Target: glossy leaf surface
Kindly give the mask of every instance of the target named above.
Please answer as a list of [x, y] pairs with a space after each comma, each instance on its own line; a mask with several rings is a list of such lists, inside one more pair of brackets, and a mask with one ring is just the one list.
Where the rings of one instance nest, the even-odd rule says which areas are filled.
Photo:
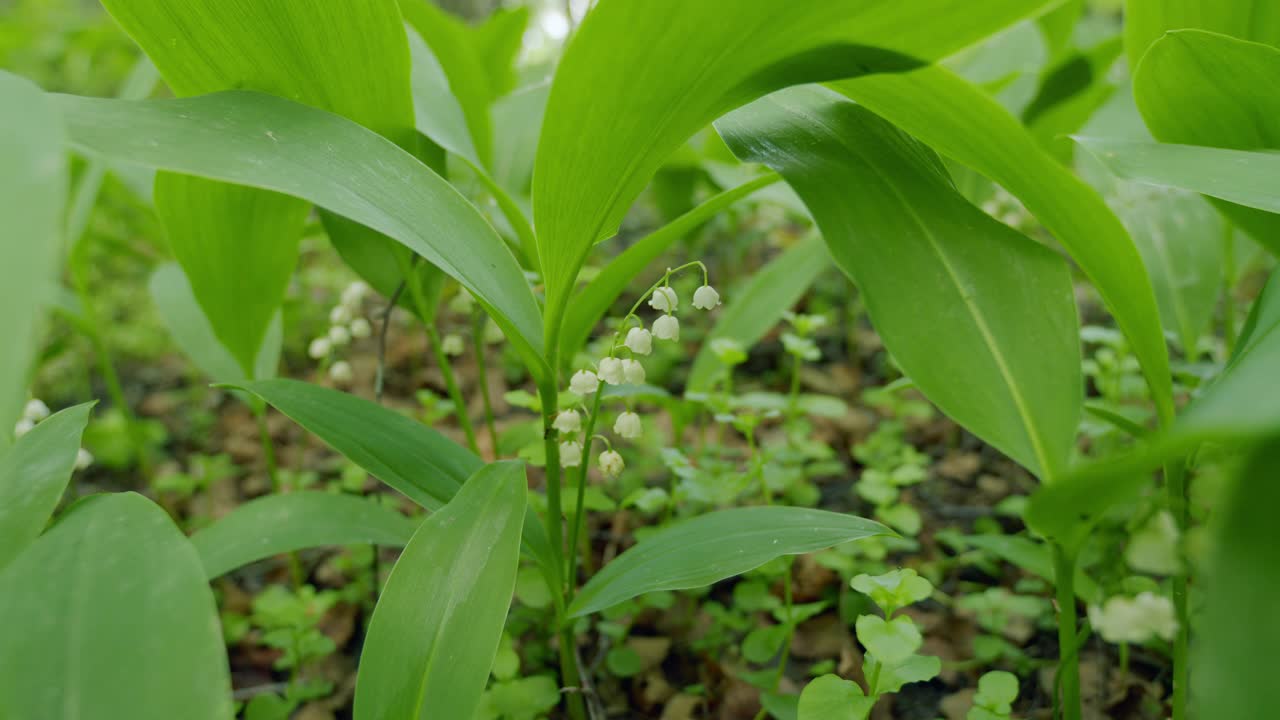
[[7, 629], [0, 636], [0, 697], [6, 717], [163, 720], [227, 720], [233, 717], [229, 671], [214, 599], [195, 550], [163, 510], [138, 494], [125, 493], [89, 498], [72, 507], [58, 522], [0, 574], [0, 616]]
[[765, 163], [782, 174], [810, 208], [837, 264], [857, 283], [871, 318], [890, 352], [917, 386], [948, 415], [1043, 478], [1050, 479], [1065, 466], [1081, 411], [1082, 387], [1077, 322], [1068, 267], [1059, 256], [980, 212], [955, 190], [939, 159], [928, 149], [868, 111], [825, 88], [797, 88], [773, 94], [726, 117], [716, 124], [741, 159]]
[[1202, 0], [1126, 0], [1124, 16], [1124, 40], [1130, 68], [1136, 68], [1149, 48], [1167, 32], [1190, 28], [1205, 30], [1280, 47], [1280, 7], [1271, 0], [1216, 0], [1209, 2]]
[[[1280, 150], [1280, 95], [1275, 90], [1280, 71], [1280, 48], [1241, 40], [1209, 32], [1190, 30], [1169, 33], [1152, 45], [1134, 74], [1134, 98], [1153, 136], [1160, 142], [1252, 151]], [[1280, 254], [1280, 216], [1248, 207], [1242, 207], [1214, 201], [1226, 216], [1274, 254]], [[1276, 23], [1280, 26], [1280, 5], [1272, 5]], [[1249, 171], [1241, 169], [1234, 175], [1243, 177]]]
[[0, 571], [21, 553], [43, 530], [64, 492], [74, 469], [83, 431], [89, 419], [92, 402], [63, 410], [42, 421], [0, 457]]
[[981, 173], [1011, 192], [1051, 232], [1094, 285], [1137, 355], [1162, 417], [1170, 420], [1174, 414], [1168, 356], [1155, 296], [1140, 255], [1119, 220], [1093, 190], [1043, 151], [1025, 128], [990, 96], [944, 69], [930, 68], [892, 76], [871, 76], [832, 84], [833, 88], [861, 104], [940, 153]]
[[323, 546], [369, 543], [398, 547], [406, 544], [417, 526], [415, 521], [373, 500], [357, 496], [314, 491], [270, 495], [245, 503], [190, 538], [199, 554], [207, 575], [211, 579], [248, 564], [279, 554]]
[[159, 101], [117, 101], [58, 96], [59, 104], [68, 115], [72, 144], [79, 149], [118, 162], [144, 165], [279, 191], [308, 200], [398, 240], [467, 286], [513, 342], [520, 342], [527, 355], [542, 347], [539, 311], [519, 266], [501, 239], [463, 196], [427, 167], [389, 141], [341, 117], [272, 96], [245, 92], [228, 92], [187, 99]]
[[504, 462], [486, 466], [471, 477], [448, 505], [422, 523], [394, 567], [373, 614], [362, 654], [356, 688], [354, 717], [358, 720], [410, 720], [420, 718], [469, 718], [474, 715], [493, 663], [515, 586], [522, 523], [525, 517], [527, 489], [523, 463]]
[[569, 616], [579, 616], [602, 610], [644, 593], [701, 587], [755, 568], [778, 556], [801, 554], [868, 537], [894, 534], [878, 523], [855, 516], [797, 507], [763, 506], [738, 508], [712, 512], [665, 527], [611, 561], [582, 588], [569, 608]]

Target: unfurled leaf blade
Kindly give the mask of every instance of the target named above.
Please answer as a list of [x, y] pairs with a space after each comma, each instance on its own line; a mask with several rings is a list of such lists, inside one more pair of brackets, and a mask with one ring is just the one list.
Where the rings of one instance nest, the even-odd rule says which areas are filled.
[[630, 205], [668, 156], [695, 132], [727, 111], [787, 85], [911, 68], [958, 50], [1049, 5], [1037, 0], [991, 0], [977, 4], [960, 0], [803, 0], [784, 4], [769, 0], [741, 0], [733, 5], [732, 22], [726, 22], [723, 4], [709, 0], [622, 0], [600, 4], [588, 15], [568, 46], [553, 81], [534, 177], [535, 218], [551, 316], [556, 319], [567, 303], [577, 272], [593, 244], [613, 234]]
[[296, 492], [262, 497], [244, 504], [192, 536], [191, 541], [199, 554], [207, 575], [211, 579], [242, 566], [279, 554], [323, 546], [368, 543], [399, 547], [408, 542], [417, 525], [415, 521], [371, 499], [350, 495], [321, 492]]
[[493, 664], [515, 586], [522, 523], [525, 517], [527, 489], [523, 463], [504, 462], [485, 466], [470, 478], [449, 505], [423, 522], [396, 563], [376, 607], [362, 654], [355, 695], [355, 719], [363, 720], [473, 717]]
[[128, 718], [140, 720], [228, 720], [233, 717], [229, 671], [214, 599], [196, 552], [162, 509], [137, 494], [127, 493], [92, 497], [78, 504], [0, 574], [0, 618], [8, 629], [0, 635], [0, 696], [6, 718]]
[[59, 412], [40, 422], [0, 457], [0, 570], [21, 553], [43, 530], [62, 496], [74, 470], [84, 428], [88, 422], [93, 403], [86, 403]]
[[1209, 2], [1202, 0], [1126, 0], [1124, 12], [1124, 41], [1130, 67], [1136, 68], [1152, 44], [1169, 32], [1184, 29], [1199, 29], [1280, 47], [1280, 6], [1270, 0], [1224, 0]]
[[570, 616], [579, 616], [602, 610], [643, 593], [701, 587], [755, 568], [779, 556], [801, 554], [868, 537], [895, 534], [883, 525], [855, 516], [796, 507], [766, 506], [739, 508], [713, 512], [663, 528], [610, 562], [580, 590], [569, 609]]
[[4, 217], [4, 232], [0, 244], [0, 335], [4, 340], [0, 344], [0, 452], [10, 444], [10, 433], [24, 402], [30, 364], [36, 352], [43, 309], [51, 304], [56, 295], [56, 271], [61, 258], [67, 178], [63, 123], [59, 109], [38, 88], [25, 79], [0, 71], [0, 153], [0, 217]]
[[1168, 355], [1154, 292], [1140, 255], [1120, 222], [1095, 192], [1041, 149], [1031, 135], [991, 97], [946, 70], [935, 67], [892, 76], [873, 76], [833, 83], [831, 87], [858, 102], [942, 154], [987, 176], [1020, 200], [1068, 252], [1096, 288], [1134, 349], [1162, 418], [1170, 421], [1174, 411]]
[[1059, 256], [980, 212], [955, 190], [934, 153], [873, 114], [824, 87], [784, 90], [732, 113], [716, 125], [741, 159], [768, 164], [785, 177], [811, 210], [837, 264], [853, 279], [886, 346], [914, 383], [947, 414], [1042, 477], [1052, 478], [1066, 466], [1083, 400], [1076, 312], [1068, 268]]
[[301, 197], [396, 239], [464, 284], [530, 360], [537, 361], [542, 343], [539, 311], [524, 276], [507, 247], [472, 205], [444, 180], [391, 142], [341, 117], [272, 96], [245, 92], [227, 92], [193, 98], [161, 101], [117, 101], [58, 96], [59, 104], [68, 115], [72, 142], [78, 149], [119, 162], [139, 164], [268, 189]]

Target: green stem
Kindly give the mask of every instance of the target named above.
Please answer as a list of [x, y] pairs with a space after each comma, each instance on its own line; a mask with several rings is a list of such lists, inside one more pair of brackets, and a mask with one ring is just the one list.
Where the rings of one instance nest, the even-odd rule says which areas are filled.
[[590, 453], [594, 430], [600, 407], [604, 386], [602, 382], [597, 388], [585, 426], [583, 449], [579, 467], [577, 493], [576, 491], [574, 520], [571, 530], [569, 546], [569, 572], [567, 578], [567, 603], [571, 603], [576, 592], [577, 570], [579, 551], [579, 539], [582, 533], [584, 522], [585, 486], [587, 481]]
[[498, 437], [495, 424], [495, 420], [488, 380], [487, 357], [487, 347], [485, 342], [484, 333], [487, 317], [483, 311], [478, 308], [472, 314], [472, 326], [473, 344], [476, 360], [480, 388], [484, 409], [485, 422], [492, 447], [492, 457], [498, 458]]
[[1234, 226], [1224, 219], [1223, 224], [1224, 229], [1223, 234], [1223, 268], [1224, 290], [1223, 299], [1224, 303], [1223, 320], [1224, 343], [1228, 357], [1232, 356], [1237, 340], [1235, 290], [1237, 280], [1236, 273], [1235, 247], [1234, 238]]
[[1064, 720], [1081, 720], [1081, 703], [1077, 640], [1076, 598], [1074, 590], [1075, 554], [1055, 542], [1053, 548], [1056, 594], [1058, 609], [1059, 664], [1056, 684], [1059, 689], [1057, 706]]
[[264, 402], [255, 402], [252, 407], [256, 417], [262, 451], [273, 493], [277, 494], [281, 492], [280, 482], [277, 470], [277, 463], [273, 444], [271, 439], [267, 422], [267, 416], [268, 410]]
[[[1174, 664], [1173, 677], [1173, 696], [1172, 700], [1173, 720], [1187, 720], [1187, 702], [1190, 678], [1189, 669], [1189, 645], [1190, 629], [1188, 599], [1188, 575], [1186, 563], [1182, 562], [1178, 571], [1172, 578], [1173, 601], [1178, 624], [1177, 634], [1174, 640], [1173, 655]], [[1185, 465], [1177, 459], [1167, 464], [1164, 469], [1169, 505], [1179, 530], [1180, 545], [1188, 529], [1189, 515]]]
[[447, 392], [455, 408], [459, 423], [465, 435], [469, 449], [476, 455], [480, 455], [475, 430], [468, 414], [467, 407], [449, 360], [443, 351], [441, 339], [438, 330], [434, 324], [427, 324], [426, 329], [434, 358], [441, 371], [446, 387]]
[[794, 562], [794, 556], [787, 556], [786, 571], [783, 578], [784, 586], [784, 605], [787, 615], [785, 635], [774, 683], [774, 692], [778, 691], [785, 672], [794, 635], [795, 627], [793, 615], [792, 571]]

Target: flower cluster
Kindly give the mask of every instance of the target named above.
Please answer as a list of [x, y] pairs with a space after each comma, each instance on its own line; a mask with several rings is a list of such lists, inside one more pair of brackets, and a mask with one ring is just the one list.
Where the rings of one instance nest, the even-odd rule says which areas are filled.
[[[22, 416], [15, 425], [14, 430], [15, 439], [22, 437], [34, 429], [36, 425], [50, 416], [51, 412], [47, 404], [36, 397], [27, 402], [24, 407]], [[94, 457], [86, 449], [80, 448], [77, 453], [74, 468], [78, 470], [83, 470], [92, 464]]]
[[[648, 299], [648, 306], [662, 313], [652, 324], [650, 331], [635, 313], [639, 302], [623, 320], [611, 344], [610, 352], [596, 363], [595, 369], [580, 369], [570, 377], [568, 391], [585, 399], [601, 391], [602, 385], [642, 385], [646, 378], [645, 369], [637, 357], [652, 354], [654, 340], [678, 341], [680, 329], [676, 315], [680, 302], [677, 292], [668, 284], [673, 271], [669, 269], [658, 286], [653, 288]], [[561, 466], [578, 467], [582, 464], [583, 444], [577, 437], [584, 424], [578, 410], [570, 409], [559, 413], [552, 424], [562, 439], [559, 445]], [[641, 437], [643, 430], [640, 416], [629, 408], [617, 417], [613, 425], [614, 434], [624, 439], [632, 440]], [[623, 459], [606, 438], [602, 438], [609, 447], [598, 456], [599, 469], [608, 477], [617, 477], [626, 468]], [[704, 282], [694, 293], [692, 303], [696, 309], [710, 310], [720, 304], [720, 295], [705, 280], [705, 268], [703, 268]], [[631, 357], [616, 357], [621, 352]], [[633, 321], [638, 325], [629, 327]]]
[[[362, 314], [363, 303], [369, 292], [369, 287], [364, 282], [356, 281], [347, 286], [341, 294], [340, 302], [331, 309], [329, 315], [330, 327], [325, 334], [313, 339], [308, 346], [308, 354], [313, 360], [326, 361], [336, 354], [339, 349], [347, 346], [355, 339], [368, 338], [372, 333], [372, 325]], [[353, 376], [351, 366], [347, 361], [339, 359], [329, 366], [329, 376], [335, 383], [344, 384], [351, 382]]]
[[1156, 637], [1172, 642], [1177, 633], [1178, 624], [1173, 606], [1168, 598], [1149, 592], [1143, 592], [1132, 598], [1118, 596], [1109, 598], [1103, 606], [1091, 605], [1088, 610], [1088, 616], [1091, 624], [1105, 640], [1114, 643], [1144, 643]]

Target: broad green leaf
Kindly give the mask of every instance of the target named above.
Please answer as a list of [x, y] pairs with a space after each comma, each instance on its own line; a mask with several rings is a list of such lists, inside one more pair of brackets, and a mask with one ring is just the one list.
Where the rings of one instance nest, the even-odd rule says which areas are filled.
[[522, 198], [530, 196], [534, 163], [550, 88], [549, 83], [543, 83], [518, 90], [498, 100], [492, 108], [495, 137], [494, 156], [492, 166], [492, 177], [501, 185]]
[[976, 209], [956, 191], [936, 154], [874, 115], [823, 87], [784, 90], [735, 112], [716, 124], [741, 159], [765, 163], [782, 174], [810, 208], [837, 264], [858, 285], [871, 319], [896, 361], [929, 399], [965, 427], [1047, 480], [1065, 467], [1081, 412], [1082, 388], [1077, 321], [1069, 271], [1062, 258]]
[[858, 640], [881, 662], [891, 666], [904, 662], [919, 649], [923, 641], [922, 635], [912, 619], [904, 614], [889, 620], [875, 615], [861, 615], [856, 622], [856, 632]]
[[1168, 356], [1155, 297], [1140, 255], [1118, 219], [1094, 191], [1043, 151], [1021, 124], [988, 95], [941, 68], [929, 68], [892, 76], [872, 76], [835, 83], [831, 86], [944, 155], [983, 174], [1020, 199], [1030, 212], [1049, 230], [1091, 280], [1128, 339], [1139, 360], [1162, 418], [1170, 421], [1174, 412]]
[[390, 546], [402, 546], [408, 542], [417, 526], [415, 521], [371, 499], [350, 495], [321, 492], [295, 492], [262, 497], [242, 505], [191, 537], [209, 578], [213, 579], [232, 570], [275, 555], [321, 546], [377, 543]]
[[62, 145], [65, 141], [62, 117], [55, 104], [28, 81], [0, 70], [0, 154], [0, 217], [4, 218], [4, 232], [0, 239], [0, 335], [4, 340], [0, 344], [0, 452], [10, 445], [11, 431], [24, 402], [30, 364], [38, 348], [42, 310], [53, 302], [58, 287], [55, 278], [61, 255], [64, 204], [66, 199], [67, 169]]
[[843, 679], [835, 675], [829, 674], [818, 677], [806, 685], [800, 696], [797, 715], [798, 720], [865, 720], [869, 715], [877, 699], [865, 696], [860, 686], [852, 681]]
[[[1171, 32], [1153, 44], [1134, 74], [1134, 99], [1154, 137], [1161, 142], [1238, 150], [1259, 151], [1280, 150], [1280, 96], [1273, 92], [1276, 77], [1280, 75], [1280, 48], [1196, 30]], [[1213, 201], [1230, 220], [1275, 254], [1280, 254], [1280, 215]], [[1273, 5], [1274, 21], [1280, 26], [1280, 5]], [[1280, 27], [1276, 39], [1280, 40]]]
[[1045, 536], [1059, 538], [1078, 538], [1108, 507], [1132, 498], [1151, 482], [1151, 470], [1170, 460], [1187, 454], [1200, 443], [1211, 442], [1238, 445], [1280, 434], [1280, 383], [1275, 382], [1275, 369], [1280, 366], [1280, 272], [1274, 272], [1251, 315], [1248, 334], [1243, 336], [1229, 365], [1188, 404], [1173, 427], [1133, 453], [1077, 468], [1055, 486], [1043, 488], [1032, 497], [1025, 516], [1029, 525]]
[[[451, 91], [448, 77], [437, 56], [417, 32], [409, 32], [408, 37], [412, 63], [412, 88], [415, 112], [415, 128], [447, 151], [467, 160], [474, 167], [483, 167], [471, 134], [473, 129], [469, 126], [458, 96]], [[410, 0], [417, 5], [430, 6], [423, 0]], [[490, 132], [487, 119], [483, 131]], [[486, 111], [483, 117], [489, 117]]]
[[[297, 0], [266, 3], [245, 0], [104, 0], [104, 6], [151, 58], [177, 96], [189, 96], [229, 89], [262, 91], [337, 113], [404, 144], [412, 138], [413, 120], [408, 51], [400, 13], [395, 0], [319, 4]], [[304, 202], [276, 194], [161, 173], [156, 180], [156, 205], [171, 246], [215, 332], [248, 375], [296, 263], [297, 244], [308, 209]]]
[[364, 645], [356, 686], [354, 717], [358, 720], [410, 720], [420, 718], [470, 718], [475, 714], [496, 654], [515, 585], [522, 522], [526, 516], [526, 481], [523, 463], [504, 462], [487, 465], [471, 477], [449, 504], [423, 522], [398, 560], [375, 609]]
[[[449, 503], [465, 480], [482, 467], [481, 460], [463, 447], [424, 425], [376, 403], [339, 391], [288, 379], [232, 385], [246, 390], [274, 407], [368, 472], [428, 510], [437, 510]], [[558, 578], [559, 566], [553, 559], [545, 528], [531, 507], [524, 525], [524, 549], [550, 578]]]
[[0, 457], [0, 571], [21, 553], [43, 530], [63, 494], [72, 474], [81, 444], [81, 435], [89, 419], [92, 403], [85, 403], [59, 412], [45, 419], [20, 439]]
[[[771, 174], [744, 183], [713, 197], [633, 244], [615, 258], [589, 283], [576, 295], [567, 312], [562, 333], [561, 356], [568, 359], [584, 346], [592, 330], [633, 280], [674, 243], [732, 204], [781, 179], [776, 175]], [[728, 313], [735, 304], [731, 302], [724, 312]], [[825, 256], [819, 248], [819, 258]], [[807, 244], [812, 247], [817, 241], [813, 241]]]
[[572, 618], [608, 608], [643, 593], [702, 587], [753, 569], [777, 557], [811, 552], [858, 539], [895, 533], [878, 523], [855, 516], [797, 507], [764, 506], [728, 509], [709, 513], [665, 527], [628, 550], [608, 564], [581, 589], [568, 610]]
[[1280, 639], [1280, 616], [1275, 611], [1275, 599], [1280, 591], [1280, 577], [1275, 570], [1280, 564], [1280, 544], [1275, 543], [1275, 509], [1280, 506], [1280, 487], [1276, 470], [1280, 465], [1280, 440], [1272, 439], [1250, 452], [1238, 472], [1219, 516], [1215, 517], [1213, 555], [1207, 570], [1203, 624], [1199, 626], [1194, 682], [1203, 710], [1219, 717], [1246, 720], [1263, 720], [1272, 716], [1274, 707], [1269, 700], [1275, 693], [1273, 666], [1274, 650]]
[[120, 101], [58, 96], [59, 104], [68, 116], [72, 143], [77, 149], [123, 163], [139, 164], [287, 193], [302, 198], [390, 236], [426, 258], [468, 288], [530, 362], [536, 364], [542, 345], [539, 311], [524, 276], [507, 247], [472, 205], [438, 175], [389, 141], [341, 117], [269, 95], [243, 92], [228, 92], [187, 99], [156, 101]]
[[745, 283], [733, 293], [728, 293], [720, 315], [695, 358], [686, 385], [689, 392], [706, 392], [714, 384], [721, 366], [711, 346], [712, 341], [724, 338], [736, 341], [744, 348], [749, 348], [766, 335], [808, 290], [822, 272], [832, 267], [832, 259], [821, 236], [813, 235], [792, 246], [759, 270]]
[[1151, 45], [1168, 32], [1189, 28], [1206, 30], [1248, 40], [1280, 46], [1280, 6], [1269, 0], [1126, 0], [1124, 16], [1124, 40], [1130, 68], [1136, 68]]
[[1108, 100], [1117, 88], [1107, 77], [1111, 66], [1123, 50], [1119, 36], [1104, 41], [1089, 49], [1074, 53], [1047, 72], [1037, 95], [1022, 113], [1023, 122], [1045, 150], [1069, 166], [1074, 152], [1074, 146], [1066, 135], [1077, 132]]
[[977, 4], [964, 0], [803, 0], [781, 4], [775, 0], [738, 0], [727, 15], [723, 3], [712, 0], [614, 0], [597, 5], [573, 36], [554, 76], [534, 174], [535, 217], [551, 327], [565, 308], [578, 271], [594, 243], [613, 235], [626, 211], [667, 157], [694, 133], [725, 112], [787, 85], [912, 68], [960, 49], [1051, 4], [1042, 0], [989, 0]]
[[0, 636], [0, 701], [5, 717], [162, 720], [228, 720], [233, 717], [229, 671], [214, 599], [195, 551], [164, 511], [140, 495], [126, 493], [93, 497], [75, 506], [0, 574], [0, 618], [7, 628]]
[[[897, 665], [880, 665], [875, 689], [877, 693], [891, 693], [900, 691], [903, 686], [910, 683], [927, 681], [937, 676], [941, 671], [941, 659], [935, 656], [919, 655], [913, 655]], [[867, 660], [867, 667], [875, 668], [878, 662], [874, 656]]]
[[[153, 272], [148, 284], [149, 293], [163, 323], [180, 350], [210, 379], [221, 381], [234, 381], [247, 379], [236, 360], [216, 337], [207, 317], [201, 310], [181, 267], [175, 263], [164, 263]], [[254, 369], [254, 379], [268, 379], [274, 376], [278, 367], [283, 335], [281, 313], [277, 312], [260, 347]]]

